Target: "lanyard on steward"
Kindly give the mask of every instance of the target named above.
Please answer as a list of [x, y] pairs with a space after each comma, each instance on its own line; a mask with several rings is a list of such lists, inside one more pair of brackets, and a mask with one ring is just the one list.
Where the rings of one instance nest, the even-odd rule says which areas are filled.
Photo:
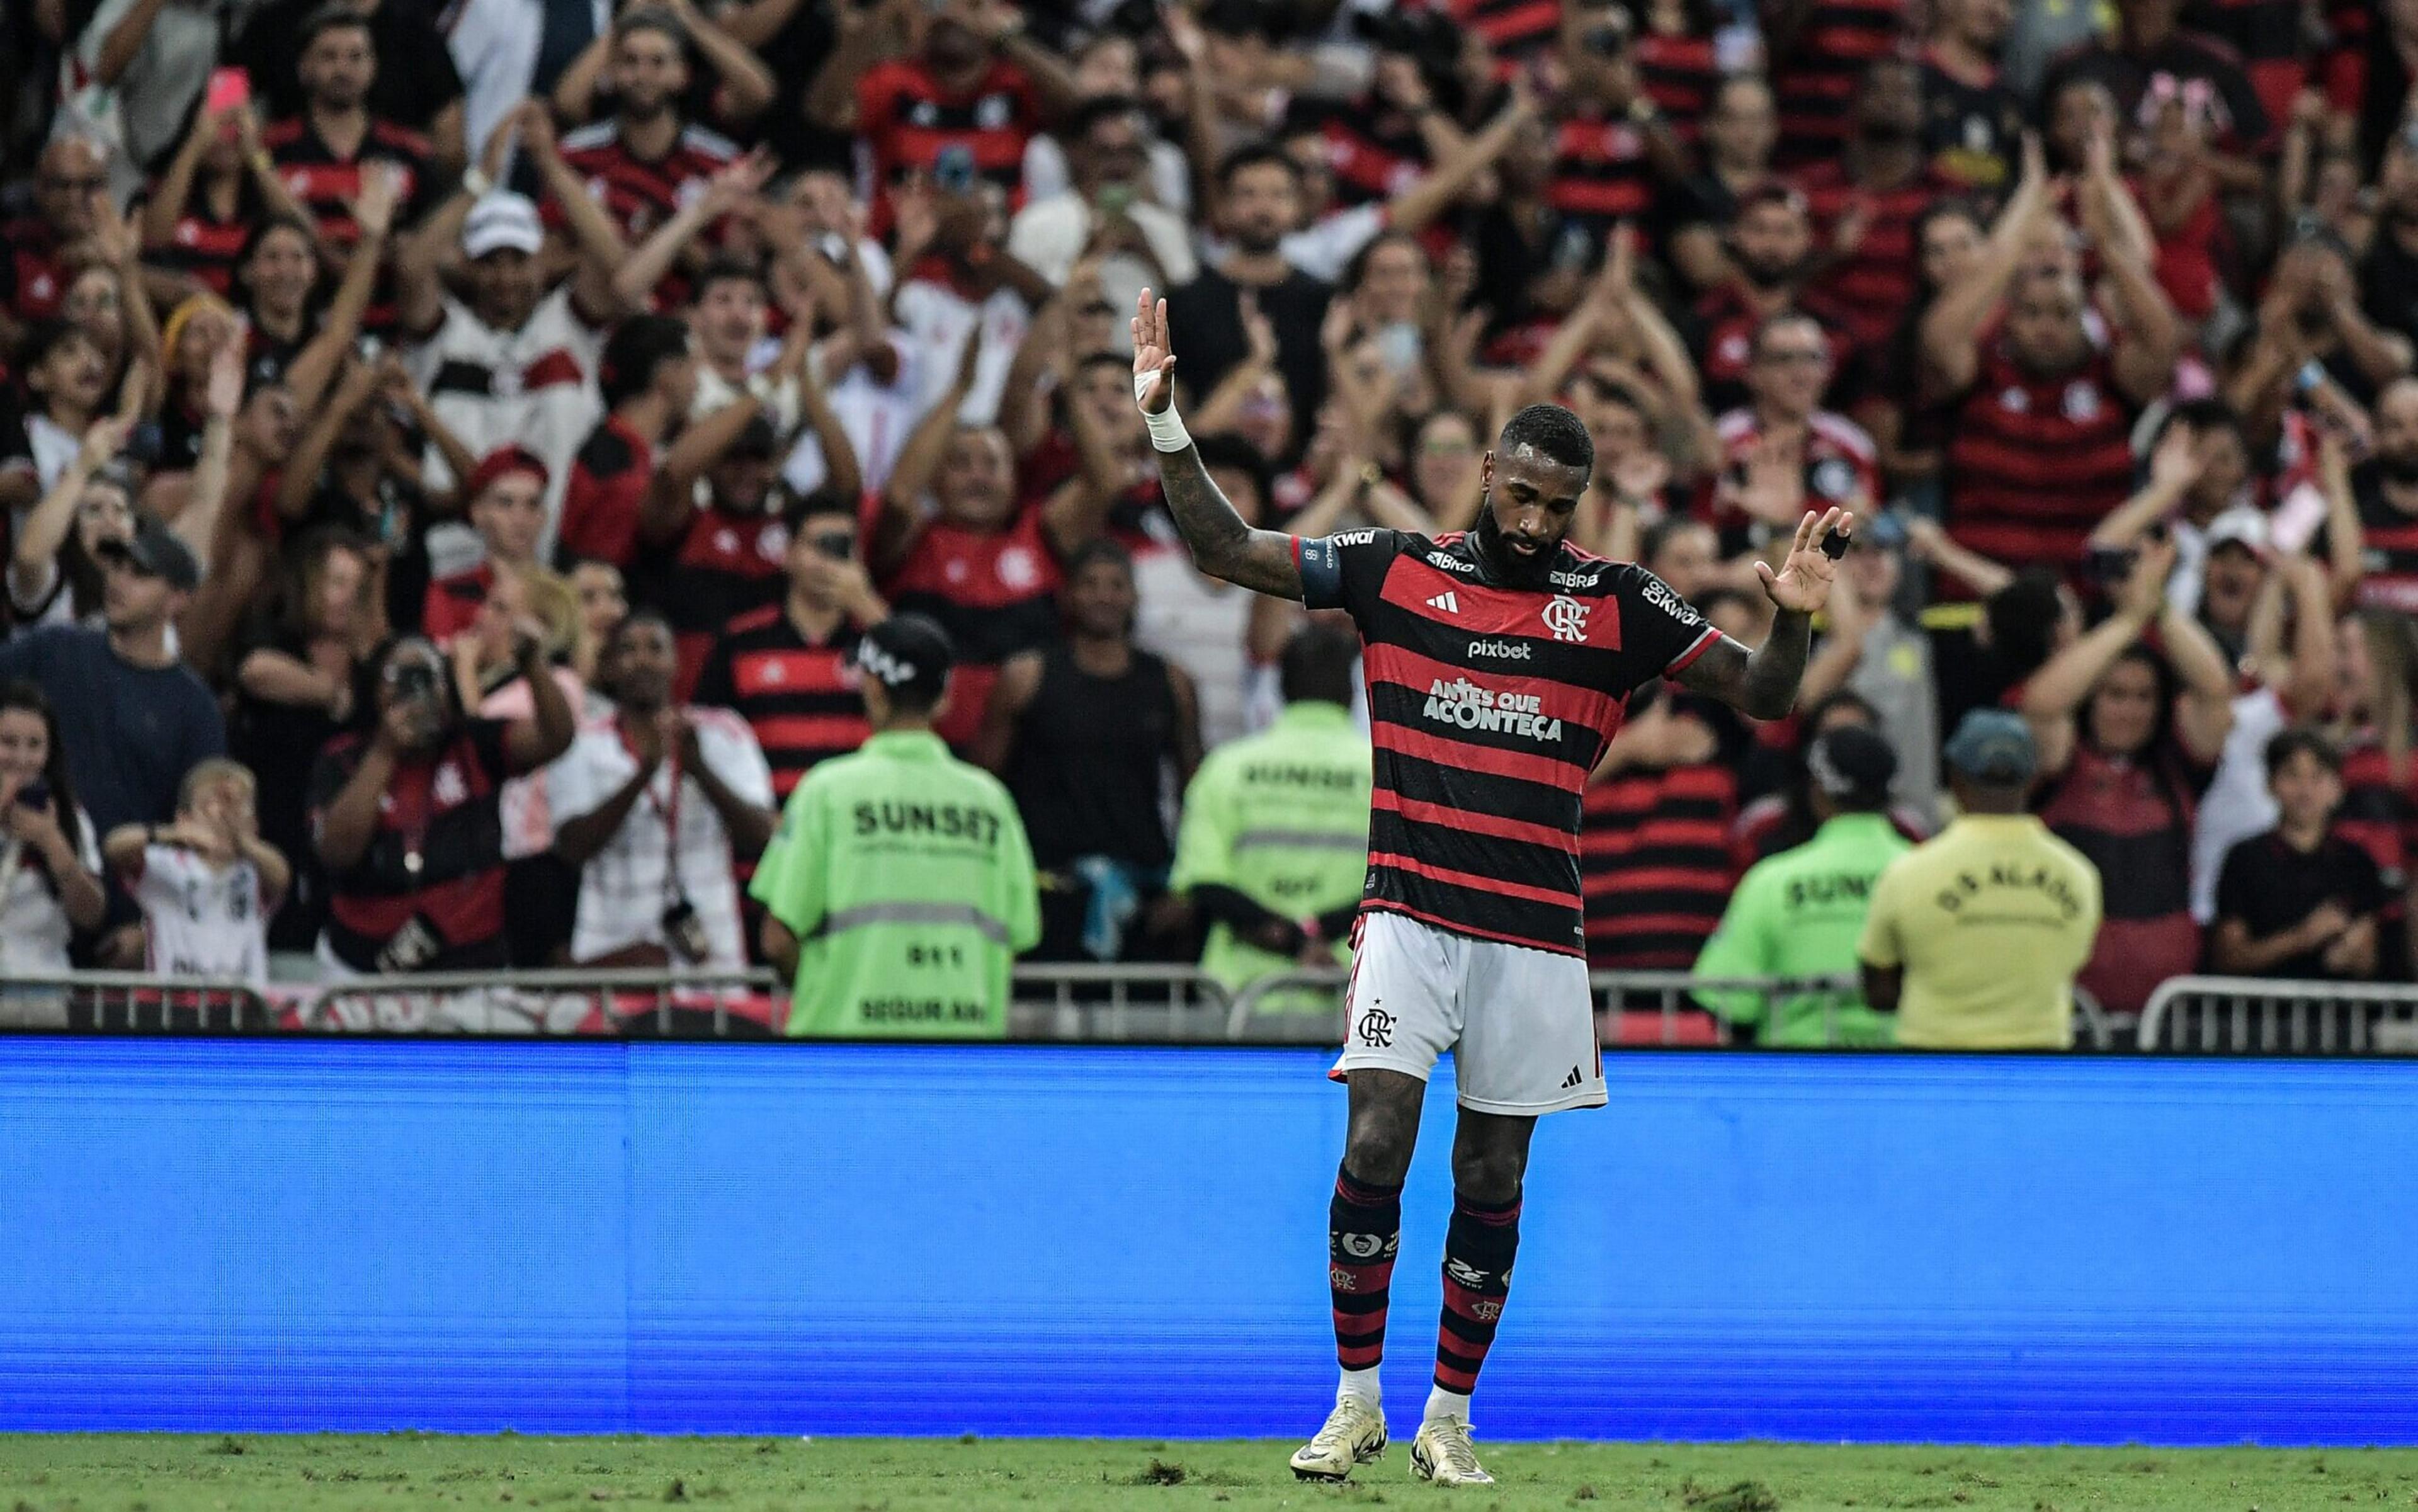
[[[669, 776], [669, 802], [658, 800], [651, 780], [642, 791], [642, 801], [659, 816], [666, 832], [666, 862], [664, 891], [667, 902], [677, 903], [683, 894], [678, 878], [678, 825], [685, 777], [677, 748], [666, 751], [661, 767]], [[620, 719], [613, 724], [623, 748], [636, 763], [644, 765]]]

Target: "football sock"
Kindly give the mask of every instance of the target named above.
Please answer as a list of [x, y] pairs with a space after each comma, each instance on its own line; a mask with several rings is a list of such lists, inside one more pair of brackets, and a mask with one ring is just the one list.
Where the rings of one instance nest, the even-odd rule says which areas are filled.
[[1333, 1321], [1342, 1382], [1339, 1396], [1354, 1396], [1373, 1404], [1377, 1399], [1377, 1370], [1382, 1355], [1391, 1275], [1399, 1248], [1401, 1186], [1381, 1187], [1363, 1183], [1339, 1168], [1330, 1206], [1330, 1285]]
[[1519, 1200], [1501, 1206], [1484, 1205], [1456, 1192], [1455, 1209], [1448, 1227], [1443, 1272], [1444, 1301], [1440, 1321], [1436, 1366], [1426, 1417], [1458, 1416], [1466, 1421], [1467, 1404], [1497, 1327], [1507, 1291], [1518, 1241]]

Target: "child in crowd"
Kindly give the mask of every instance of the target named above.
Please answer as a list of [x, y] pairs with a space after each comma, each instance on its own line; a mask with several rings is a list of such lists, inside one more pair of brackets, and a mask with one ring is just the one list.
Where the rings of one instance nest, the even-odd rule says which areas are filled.
[[259, 836], [254, 776], [238, 762], [216, 756], [197, 763], [182, 780], [175, 822], [166, 826], [124, 823], [106, 836], [103, 859], [145, 912], [149, 969], [158, 976], [240, 980], [259, 986], [267, 983], [267, 923], [285, 896], [292, 872], [284, 855]]
[[2275, 736], [2265, 752], [2269, 782], [2279, 814], [2274, 829], [2237, 844], [2227, 855], [2218, 883], [2216, 925], [2210, 953], [2214, 969], [2227, 974], [2311, 980], [2356, 980], [2376, 976], [2380, 961], [2378, 916], [2388, 896], [2376, 863], [2366, 851], [2332, 830], [2332, 820], [2344, 797], [2343, 755], [2328, 739], [2311, 729], [2288, 729]]

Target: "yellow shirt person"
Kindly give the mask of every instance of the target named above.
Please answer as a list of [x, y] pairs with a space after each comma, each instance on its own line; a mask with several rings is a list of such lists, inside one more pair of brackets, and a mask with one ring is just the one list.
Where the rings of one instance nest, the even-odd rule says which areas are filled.
[[2103, 911], [2101, 881], [2094, 864], [2020, 807], [2037, 762], [2032, 737], [2017, 716], [1996, 710], [1968, 713], [1946, 749], [1947, 762], [1963, 815], [1940, 835], [1895, 861], [1877, 879], [1859, 951], [1872, 1006], [1897, 1011], [1897, 1044], [1907, 1047], [1953, 1049], [2070, 1048], [2073, 1042], [2073, 983], [2091, 954]]

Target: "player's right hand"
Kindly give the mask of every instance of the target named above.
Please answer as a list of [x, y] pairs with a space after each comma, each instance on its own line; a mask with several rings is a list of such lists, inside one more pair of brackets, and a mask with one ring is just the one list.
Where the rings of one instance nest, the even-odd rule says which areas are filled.
[[1164, 414], [1171, 405], [1173, 374], [1177, 359], [1171, 349], [1166, 301], [1145, 286], [1140, 294], [1136, 316], [1130, 322], [1134, 351], [1134, 375], [1138, 402], [1144, 414]]

